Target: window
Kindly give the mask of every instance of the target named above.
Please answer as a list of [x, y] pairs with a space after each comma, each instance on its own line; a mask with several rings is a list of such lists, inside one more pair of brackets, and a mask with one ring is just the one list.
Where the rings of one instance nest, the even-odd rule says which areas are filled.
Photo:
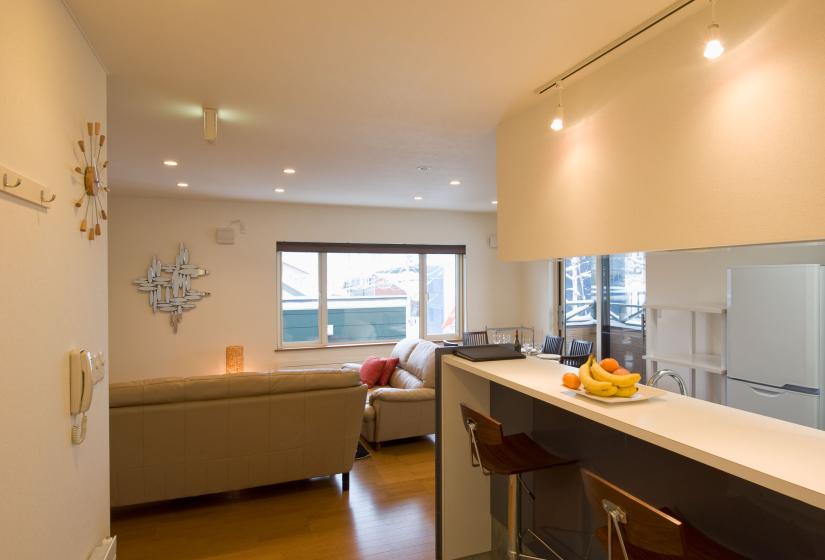
[[458, 337], [461, 331], [463, 246], [380, 245], [278, 242], [280, 340], [280, 346], [310, 346], [397, 341], [405, 337], [438, 338]]
[[458, 333], [457, 325], [458, 295], [458, 255], [437, 254], [435, 255], [426, 255], [426, 291], [427, 335], [445, 335]]
[[605, 310], [605, 325], [625, 329], [641, 331], [643, 327], [644, 307], [646, 298], [645, 265], [645, 253], [634, 252], [630, 253], [605, 256], [602, 261], [604, 283], [608, 288], [603, 295], [603, 303]]
[[565, 324], [572, 326], [590, 326], [596, 323], [596, 303], [597, 286], [595, 270], [595, 257], [589, 256], [575, 257], [564, 260], [564, 284]]
[[602, 346], [601, 351], [603, 356], [611, 356], [620, 360], [624, 366], [632, 371], [644, 371], [645, 367], [644, 359], [645, 349], [644, 317], [646, 297], [646, 265], [644, 253], [635, 252], [602, 257], [602, 315], [601, 320]]
[[318, 340], [319, 282], [319, 262], [317, 254], [296, 252], [281, 253], [281, 299], [283, 312], [282, 329], [284, 342], [310, 342]]
[[645, 325], [644, 307], [646, 300], [645, 275], [645, 253], [626, 253], [599, 257], [587, 256], [569, 258], [560, 262], [559, 269], [560, 329], [568, 344], [573, 338], [595, 342], [600, 341], [599, 352], [602, 357], [610, 356], [618, 359], [627, 367], [636, 371], [644, 371]]
[[419, 256], [414, 254], [328, 253], [327, 257], [327, 295], [328, 315], [327, 336], [329, 344], [344, 343], [399, 340], [407, 336], [419, 336]]
[[562, 260], [560, 271], [563, 275], [563, 281], [558, 284], [562, 290], [561, 299], [563, 306], [560, 323], [561, 333], [567, 339], [567, 344], [574, 339], [590, 341], [595, 344], [597, 337], [597, 310], [596, 306], [597, 292], [596, 258], [592, 256], [582, 256]]

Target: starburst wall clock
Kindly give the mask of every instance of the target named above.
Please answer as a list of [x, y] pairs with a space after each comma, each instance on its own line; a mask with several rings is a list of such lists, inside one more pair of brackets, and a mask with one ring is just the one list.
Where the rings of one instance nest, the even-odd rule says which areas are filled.
[[87, 122], [88, 143], [84, 137], [77, 142], [83, 156], [85, 167], [78, 166], [74, 170], [83, 177], [84, 194], [75, 202], [75, 208], [85, 208], [80, 226], [80, 232], [88, 232], [87, 236], [90, 241], [102, 235], [101, 220], [105, 221], [108, 217], [101, 196], [101, 191], [108, 193], [110, 188], [101, 181], [102, 171], [108, 167], [108, 162], [101, 157], [106, 138], [101, 132], [101, 122]]

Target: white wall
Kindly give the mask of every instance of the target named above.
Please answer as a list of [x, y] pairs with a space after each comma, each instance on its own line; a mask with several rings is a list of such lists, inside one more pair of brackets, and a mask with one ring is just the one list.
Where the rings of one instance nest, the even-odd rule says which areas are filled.
[[[111, 369], [113, 382], [160, 376], [184, 376], [223, 373], [225, 345], [236, 344], [245, 345], [245, 369], [252, 371], [295, 365], [338, 363], [389, 352], [389, 348], [376, 347], [324, 350], [298, 350], [275, 352], [276, 336], [275, 243], [280, 240], [299, 241], [466, 244], [467, 329], [480, 329], [486, 326], [519, 324], [522, 310], [522, 265], [498, 262], [495, 250], [488, 247], [488, 237], [495, 232], [495, 214], [206, 200], [116, 197], [112, 200], [112, 230], [110, 248]], [[137, 291], [131, 281], [144, 273], [153, 254], [167, 261], [175, 255], [179, 241], [190, 247], [191, 261], [210, 270], [210, 275], [195, 282], [198, 287], [213, 294], [185, 316], [177, 334], [173, 334], [166, 315], [152, 315], [145, 295]], [[214, 229], [236, 219], [244, 221], [248, 233], [236, 235], [236, 245], [216, 245]]]
[[784, 264], [825, 264], [825, 246], [821, 243], [807, 243], [805, 244], [779, 244], [759, 246], [739, 247], [706, 250], [648, 253], [646, 257], [647, 263], [647, 286], [648, 302], [677, 302], [688, 305], [724, 305], [726, 298], [726, 269], [733, 266]]
[[[783, 264], [825, 264], [825, 244], [787, 244], [715, 249], [711, 250], [647, 253], [647, 298], [650, 303], [680, 305], [711, 305], [724, 306], [726, 299], [726, 269], [733, 266]], [[678, 312], [663, 312], [658, 325], [657, 351], [661, 353], [686, 353], [689, 334], [688, 314]], [[716, 316], [699, 316], [697, 323], [697, 352], [718, 354], [721, 350], [721, 322]], [[721, 378], [716, 374], [697, 373], [697, 397], [720, 402], [723, 395]], [[669, 367], [679, 372], [687, 379], [689, 370], [660, 363], [660, 367]]]
[[67, 559], [85, 560], [93, 547], [109, 533], [108, 379], [97, 387], [89, 414], [88, 435], [83, 445], [73, 446], [70, 441], [68, 354], [73, 347], [107, 351], [107, 234], [93, 242], [86, 241], [78, 230], [79, 220], [72, 203], [83, 191], [72, 177], [72, 168], [80, 163], [74, 148], [87, 120], [106, 121], [106, 76], [60, 0], [0, 0], [2, 27], [0, 39], [0, 163], [50, 188], [58, 197], [46, 213], [0, 193], [0, 344], [2, 387], [0, 391], [0, 440], [2, 447], [0, 473], [0, 557], [17, 560]]
[[820, 0], [719, 0], [718, 17], [727, 50], [717, 61], [703, 59], [702, 50], [710, 15], [707, 0], [702, 0], [684, 12], [694, 14], [645, 34], [609, 56], [605, 62], [565, 82], [565, 129], [558, 134], [547, 129], [557, 98], [546, 94], [533, 107], [504, 119], [497, 129], [498, 240], [503, 260], [533, 260], [571, 256], [825, 239], [825, 222], [821, 217], [825, 201], [822, 179], [825, 174], [825, 70], [825, 3]]
[[532, 261], [523, 264], [523, 290], [521, 318], [524, 326], [534, 326], [536, 343], [541, 344], [546, 334], [557, 334], [558, 328], [556, 315], [554, 311], [558, 305], [555, 287], [555, 264], [551, 261]]

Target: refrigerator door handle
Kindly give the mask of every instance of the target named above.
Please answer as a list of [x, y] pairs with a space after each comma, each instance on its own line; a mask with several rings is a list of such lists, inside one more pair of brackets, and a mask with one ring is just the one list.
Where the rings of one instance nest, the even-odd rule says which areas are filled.
[[750, 389], [757, 394], [762, 396], [769, 397], [777, 397], [782, 395], [782, 392], [774, 391], [767, 390], [751, 386]]
[[819, 396], [821, 391], [817, 388], [807, 387], [798, 385], [790, 384], [786, 384], [782, 386], [782, 389], [790, 391], [809, 394]]

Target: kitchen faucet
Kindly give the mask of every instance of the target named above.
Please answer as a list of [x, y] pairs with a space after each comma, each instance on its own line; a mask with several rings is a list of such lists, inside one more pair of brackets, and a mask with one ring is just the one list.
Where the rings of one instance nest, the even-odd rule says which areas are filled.
[[655, 375], [648, 381], [647, 385], [649, 386], [656, 387], [659, 381], [665, 377], [669, 377], [673, 378], [678, 386], [679, 391], [681, 395], [688, 395], [685, 383], [681, 376], [674, 371], [669, 369], [662, 369], [657, 371]]

